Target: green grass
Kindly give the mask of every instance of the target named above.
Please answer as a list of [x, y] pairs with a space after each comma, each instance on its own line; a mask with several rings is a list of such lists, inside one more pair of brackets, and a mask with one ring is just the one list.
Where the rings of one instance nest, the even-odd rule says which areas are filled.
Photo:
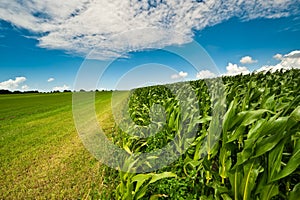
[[[84, 147], [76, 131], [73, 120], [72, 111], [72, 93], [60, 93], [58, 94], [33, 94], [11, 95], [0, 95], [0, 198], [11, 199], [31, 199], [35, 198], [42, 199], [56, 198], [73, 199], [83, 199], [87, 197], [91, 197], [100, 198], [100, 195], [108, 186], [102, 184], [104, 175], [100, 165], [90, 154]], [[113, 126], [110, 110], [110, 104], [111, 92], [105, 92], [101, 93], [97, 93], [96, 104], [97, 112], [100, 121], [105, 122], [105, 130], [111, 130]]]

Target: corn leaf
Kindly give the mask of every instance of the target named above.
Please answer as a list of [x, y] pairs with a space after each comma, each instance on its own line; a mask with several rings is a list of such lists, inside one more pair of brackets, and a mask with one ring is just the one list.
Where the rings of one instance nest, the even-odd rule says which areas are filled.
[[300, 195], [300, 183], [298, 183], [298, 184], [294, 186], [293, 190], [291, 191], [289, 195], [288, 200], [298, 200]]
[[159, 180], [164, 178], [177, 177], [177, 175], [171, 172], [165, 172], [158, 174], [154, 174], [152, 177], [152, 178], [149, 183], [150, 184], [155, 182]]
[[284, 148], [285, 140], [282, 140], [274, 149], [269, 152], [268, 157], [268, 182], [269, 182], [277, 175], [281, 168], [281, 163], [282, 155]]
[[285, 177], [291, 174], [292, 173], [299, 167], [300, 163], [300, 140], [298, 140], [297, 143], [296, 147], [293, 152], [293, 153], [286, 166], [279, 172], [277, 176], [272, 179], [272, 181], [274, 181]]
[[257, 148], [256, 146], [254, 158], [262, 155], [274, 148], [279, 142], [281, 140], [285, 137], [285, 132], [277, 132], [276, 134], [272, 135], [261, 140], [261, 141], [257, 143]]
[[134, 175], [136, 176], [132, 177], [131, 182], [134, 183], [132, 182], [137, 182], [136, 184], [135, 191], [137, 192], [142, 184], [146, 181], [152, 177], [152, 174], [137, 174], [139, 175]]
[[261, 196], [261, 200], [269, 200], [273, 197], [279, 194], [279, 185], [278, 187], [277, 183], [272, 183], [274, 184], [270, 184], [263, 187], [263, 191]]
[[243, 178], [241, 185], [241, 189], [243, 198], [241, 199], [245, 200], [249, 200], [252, 199], [251, 194], [255, 186], [255, 182], [259, 173], [261, 169], [260, 163], [259, 163], [257, 159], [253, 159], [251, 160], [243, 166], [244, 175]]

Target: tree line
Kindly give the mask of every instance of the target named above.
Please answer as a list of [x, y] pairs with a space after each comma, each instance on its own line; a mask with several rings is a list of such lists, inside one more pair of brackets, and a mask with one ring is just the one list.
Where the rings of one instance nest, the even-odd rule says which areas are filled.
[[[0, 92], [0, 94], [21, 94], [36, 93], [43, 93], [45, 92], [41, 92], [37, 90], [25, 91], [17, 91], [19, 90], [15, 91], [12, 91], [4, 89], [1, 89]], [[60, 91], [57, 90], [57, 91], [46, 92], [49, 93], [60, 93]], [[73, 92], [70, 90], [64, 90], [63, 92], [65, 93], [66, 92]]]

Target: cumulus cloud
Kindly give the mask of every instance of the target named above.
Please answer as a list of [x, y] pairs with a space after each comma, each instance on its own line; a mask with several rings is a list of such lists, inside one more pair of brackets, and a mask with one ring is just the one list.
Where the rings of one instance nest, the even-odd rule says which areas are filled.
[[207, 79], [216, 77], [217, 75], [212, 72], [208, 70], [203, 70], [199, 72], [196, 74], [196, 77], [199, 79]]
[[240, 63], [245, 64], [251, 64], [259, 62], [257, 60], [253, 60], [253, 58], [249, 56], [244, 56], [246, 57], [241, 58]]
[[188, 76], [188, 73], [186, 72], [181, 71], [177, 74], [174, 74], [170, 77], [173, 79], [186, 78], [184, 77]]
[[52, 82], [56, 79], [53, 78], [50, 78], [46, 81], [48, 82]]
[[62, 85], [64, 86], [59, 86], [53, 87], [53, 91], [61, 91], [70, 89], [70, 87], [66, 85]]
[[10, 79], [6, 81], [0, 82], [0, 89], [14, 90], [19, 88], [17, 87], [21, 86], [19, 85], [21, 84], [27, 80], [26, 77], [17, 77], [14, 79]]
[[[191, 41], [193, 36], [193, 30], [200, 30], [206, 27], [220, 23], [233, 17], [237, 17], [243, 20], [249, 20], [257, 18], [278, 18], [293, 15], [299, 11], [299, 6], [296, 0], [271, 0], [267, 1], [263, 0], [250, 1], [244, 0], [229, 0], [225, 1], [213, 0], [198, 1], [192, 0], [161, 1], [153, 0], [103, 0], [99, 1], [89, 0], [67, 0], [63, 1], [43, 0], [44, 1], [36, 0], [25, 1], [15, 0], [1, 0], [0, 5], [0, 19], [7, 21], [17, 26], [31, 31], [39, 42], [40, 47], [51, 49], [61, 49], [66, 51], [84, 56], [94, 49], [93, 57], [100, 59], [108, 59], [123, 55], [130, 51], [136, 51], [148, 48], [159, 48], [171, 45], [183, 44]], [[147, 27], [151, 29], [143, 29]]]
[[244, 74], [248, 74], [251, 72], [246, 68], [248, 67], [239, 66], [236, 64], [228, 63], [228, 66], [226, 68], [227, 72], [223, 75], [228, 76], [233, 76], [241, 74], [246, 75]]
[[28, 85], [24, 85], [20, 88], [23, 90], [28, 90], [29, 88], [29, 86]]
[[262, 66], [259, 70], [258, 68], [257, 72], [265, 71], [269, 71], [274, 72], [281, 69], [285, 70], [294, 69], [292, 68], [300, 69], [300, 50], [296, 50], [284, 55], [278, 54], [276, 55], [281, 55], [280, 61], [281, 62], [275, 65], [270, 65]]
[[283, 56], [281, 55], [283, 54], [277, 54], [272, 57], [277, 60], [281, 60]]

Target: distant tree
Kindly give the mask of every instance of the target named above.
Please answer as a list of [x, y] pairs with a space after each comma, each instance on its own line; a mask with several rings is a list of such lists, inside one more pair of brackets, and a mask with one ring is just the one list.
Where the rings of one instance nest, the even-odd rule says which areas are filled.
[[0, 94], [11, 94], [12, 92], [11, 91], [2, 89], [1, 91], [0, 89]]
[[6, 90], [2, 89], [1, 91], [0, 89], [0, 94], [20, 94], [35, 93], [41, 93], [37, 90], [27, 91], [22, 91], [24, 92], [20, 91], [17, 90], [15, 91]]
[[53, 90], [55, 91], [51, 91], [51, 93], [60, 93], [60, 91], [58, 90]]
[[[16, 94], [21, 94], [23, 92], [19, 91], [14, 91], [11, 93]], [[25, 93], [25, 92], [24, 91], [24, 93]]]
[[73, 92], [71, 90], [65, 90], [63, 91], [64, 93]]
[[34, 90], [30, 91], [26, 91], [22, 92], [26, 94], [27, 93], [38, 93], [40, 92], [36, 90], [32, 91]]

